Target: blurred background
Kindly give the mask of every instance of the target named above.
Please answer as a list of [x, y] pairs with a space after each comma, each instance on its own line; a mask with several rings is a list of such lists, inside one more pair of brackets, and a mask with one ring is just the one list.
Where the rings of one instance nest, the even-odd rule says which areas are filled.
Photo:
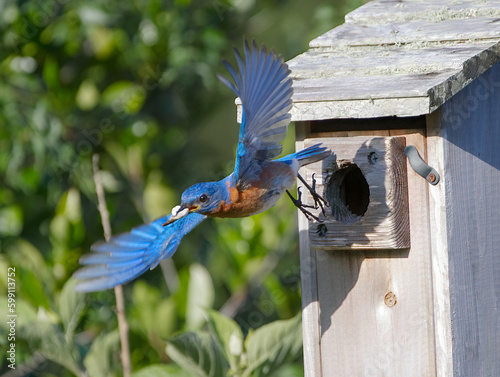
[[[16, 338], [16, 365], [26, 367], [15, 375], [38, 376], [109, 375], [120, 375], [121, 367], [115, 341], [102, 334], [113, 334], [117, 327], [113, 290], [74, 297], [68, 280], [78, 267], [78, 259], [89, 250], [91, 244], [104, 238], [92, 174], [92, 154], [99, 153], [112, 230], [115, 235], [170, 212], [185, 188], [199, 181], [218, 180], [232, 172], [238, 132], [233, 93], [216, 79], [216, 73], [226, 74], [221, 58], [234, 62], [232, 47], [242, 48], [243, 35], [275, 50], [287, 60], [306, 50], [310, 40], [343, 22], [344, 14], [365, 2], [361, 0], [310, 1], [296, 0], [181, 0], [171, 1], [149, 0], [76, 0], [18, 1], [0, 0], [0, 313], [0, 352], [5, 356], [8, 343], [4, 321], [7, 305], [7, 267], [16, 267], [16, 308], [19, 315]], [[172, 371], [180, 372], [165, 353], [164, 338], [204, 326], [204, 316], [192, 308], [195, 302], [234, 318], [245, 332], [276, 320], [290, 318], [301, 311], [296, 209], [286, 198], [268, 212], [250, 218], [206, 221], [184, 239], [171, 263], [157, 268], [124, 287], [133, 371], [155, 363], [171, 364]], [[303, 376], [302, 358], [297, 357], [279, 373], [284, 376]], [[294, 128], [291, 124], [283, 153], [294, 151]], [[98, 354], [93, 365], [81, 361], [91, 352]], [[0, 374], [9, 370], [4, 356], [0, 360]], [[68, 313], [68, 305], [79, 310]]]

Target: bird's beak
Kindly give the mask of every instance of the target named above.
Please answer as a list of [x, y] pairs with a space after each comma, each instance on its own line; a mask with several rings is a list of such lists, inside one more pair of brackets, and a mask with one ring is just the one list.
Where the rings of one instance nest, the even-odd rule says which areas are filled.
[[198, 209], [200, 207], [198, 206], [193, 205], [195, 206], [180, 205], [182, 206], [177, 206], [172, 209], [172, 213], [170, 218], [166, 222], [161, 225], [165, 226], [170, 224], [184, 217], [190, 213]]

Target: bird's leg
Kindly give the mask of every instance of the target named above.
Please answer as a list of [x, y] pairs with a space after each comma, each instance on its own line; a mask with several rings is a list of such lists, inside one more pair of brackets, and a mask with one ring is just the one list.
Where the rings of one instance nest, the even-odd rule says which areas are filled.
[[286, 192], [293, 203], [306, 217], [309, 220], [313, 219], [319, 222], [323, 222], [318, 217], [314, 215], [309, 211], [304, 208], [315, 208], [314, 206], [304, 205], [302, 202], [301, 198], [302, 194], [299, 186], [297, 189], [298, 194], [297, 195], [297, 199], [294, 198], [288, 190], [286, 190]]
[[312, 187], [308, 184], [304, 178], [299, 174], [298, 175], [299, 180], [300, 180], [309, 191], [314, 201], [314, 206], [310, 206], [309, 208], [314, 208], [316, 209], [321, 208], [322, 213], [326, 216], [324, 206], [328, 206], [328, 204], [326, 200], [320, 195], [316, 192], [316, 181], [314, 177], [314, 173], [313, 172], [312, 179]]

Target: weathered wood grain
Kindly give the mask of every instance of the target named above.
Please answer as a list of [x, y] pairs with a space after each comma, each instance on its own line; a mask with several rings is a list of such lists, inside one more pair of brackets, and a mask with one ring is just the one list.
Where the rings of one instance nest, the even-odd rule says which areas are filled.
[[496, 2], [480, 0], [474, 1], [466, 1], [456, 0], [447, 2], [441, 1], [415, 0], [408, 1], [395, 0], [389, 1], [371, 1], [362, 7], [354, 10], [345, 17], [347, 23], [370, 24], [385, 24], [393, 22], [409, 22], [417, 20], [429, 20], [437, 22], [447, 19], [464, 19], [472, 17], [500, 17], [500, 5]]
[[[317, 284], [321, 340], [317, 339], [320, 348], [322, 376], [362, 376], [411, 377], [436, 376], [433, 325], [431, 273], [430, 264], [429, 230], [426, 181], [412, 171], [408, 170], [408, 187], [410, 200], [411, 250], [365, 251], [329, 251], [312, 248], [310, 252], [315, 254], [317, 281], [307, 280], [307, 284]], [[409, 144], [415, 145], [419, 150], [425, 150], [425, 139], [421, 133], [408, 134], [408, 130], [402, 130]], [[395, 136], [398, 131], [391, 131]]]
[[498, 17], [473, 17], [465, 19], [448, 19], [438, 22], [419, 20], [408, 22], [369, 25], [346, 23], [331, 30], [310, 42], [310, 47], [355, 46], [380, 45], [399, 45], [411, 43], [454, 41], [480, 40], [489, 39], [498, 40], [500, 31], [500, 25], [497, 21]]
[[308, 230], [307, 219], [299, 212], [299, 226], [301, 230], [299, 235], [300, 249], [301, 281], [302, 311], [303, 342], [304, 364], [305, 377], [321, 377], [321, 356], [320, 343], [321, 335], [319, 317], [319, 303], [317, 289], [317, 266], [316, 257], [317, 251], [309, 247]]
[[[444, 173], [443, 187], [434, 195], [433, 202], [439, 207], [435, 210], [440, 232], [433, 241], [432, 253], [447, 261], [449, 291], [441, 292], [440, 298], [448, 294], [448, 301], [444, 298], [441, 306], [448, 304], [449, 308], [444, 308], [443, 313], [450, 326], [452, 347], [447, 350], [452, 353], [453, 376], [500, 376], [500, 234], [499, 230], [500, 222], [500, 67], [498, 64], [482, 75], [483, 80], [477, 80], [443, 105], [441, 111], [432, 119], [438, 147], [433, 150], [433, 158]], [[435, 277], [444, 272], [435, 266]]]
[[[300, 254], [301, 286], [302, 306], [303, 347], [304, 359], [304, 367], [305, 377], [322, 377], [321, 366], [320, 340], [321, 336], [319, 322], [319, 305], [317, 289], [317, 274], [316, 251], [309, 246], [308, 227], [308, 222], [301, 212], [297, 211], [298, 215]], [[304, 139], [309, 130], [307, 124], [300, 124], [296, 130], [296, 150], [302, 150], [304, 147]], [[304, 169], [300, 172], [303, 173]]]
[[[309, 376], [400, 376], [417, 377], [500, 376], [500, 152], [500, 1], [375, 0], [346, 16], [347, 23], [311, 41], [311, 49], [290, 61], [294, 82], [293, 119], [307, 121], [331, 119], [324, 131], [317, 125], [308, 129], [304, 146], [319, 142], [331, 144], [340, 161], [348, 150], [365, 155], [370, 146], [358, 147], [366, 140], [387, 140], [403, 134], [407, 143], [415, 146], [426, 161], [441, 173], [441, 182], [433, 187], [406, 165], [409, 229], [408, 246], [402, 249], [387, 245], [396, 228], [379, 229], [391, 206], [379, 207], [394, 198], [385, 191], [386, 182], [377, 185], [370, 183], [370, 206], [361, 219], [348, 226], [330, 218], [325, 223], [328, 232], [316, 233], [319, 224], [302, 219], [300, 226], [304, 290], [303, 305], [307, 319], [304, 323], [304, 335], [308, 345], [305, 354]], [[334, 128], [336, 119], [399, 116], [416, 116], [426, 114], [426, 123], [419, 132], [381, 128], [365, 131]], [[304, 169], [308, 181], [315, 170], [320, 193], [333, 162], [328, 160]], [[358, 228], [375, 212], [383, 219], [363, 229]], [[366, 170], [374, 167], [363, 166], [362, 171], [369, 182], [374, 175]], [[356, 150], [349, 144], [358, 137]], [[379, 147], [385, 151], [388, 147], [383, 143]], [[346, 237], [358, 237], [353, 243]]]
[[381, 116], [413, 116], [431, 113], [465, 87], [487, 69], [500, 61], [500, 1], [454, 1], [450, 3], [439, 1], [389, 1], [375, 0], [356, 10], [346, 17], [347, 22], [311, 41], [311, 49], [289, 61], [294, 84], [292, 119], [300, 121], [349, 117], [357, 118]]
[[335, 50], [331, 49], [311, 49], [300, 55], [300, 59], [293, 59], [287, 62], [292, 72], [292, 78], [297, 78], [296, 82], [306, 78], [317, 78], [354, 75], [358, 76], [401, 75], [431, 74], [448, 70], [459, 70], [463, 68], [463, 63], [473, 56], [477, 55], [491, 47], [492, 42], [483, 42], [465, 43], [452, 45], [430, 46], [415, 46], [415, 48], [403, 48], [395, 46], [368, 46], [347, 48]]
[[[405, 52], [395, 52], [395, 48], [388, 49], [386, 57], [379, 47], [368, 51], [356, 66], [356, 58], [342, 54], [335, 65], [330, 63], [337, 55], [332, 55], [325, 59], [325, 53], [307, 52], [304, 61], [299, 57], [289, 62], [294, 72], [294, 106], [292, 110], [292, 120], [306, 120], [351, 117], [357, 118], [379, 116], [411, 116], [430, 113], [445, 102], [500, 59], [500, 43], [488, 47], [482, 43], [475, 47], [471, 45], [457, 46], [449, 46], [442, 49], [443, 55], [439, 57], [439, 51], [434, 48], [419, 49], [420, 59], [416, 50]], [[363, 68], [371, 57], [373, 63], [372, 68]], [[313, 63], [309, 62], [317, 55], [324, 57]], [[416, 61], [412, 72], [411, 65], [411, 60]], [[323, 59], [325, 64], [318, 63]], [[440, 58], [443, 63], [439, 64]], [[422, 62], [427, 61], [427, 65]]]
[[428, 97], [428, 89], [439, 85], [458, 71], [449, 69], [431, 74], [399, 75], [357, 76], [335, 76], [313, 77], [314, 78], [296, 76], [293, 87], [295, 92], [293, 98], [294, 102], [304, 102], [311, 98], [321, 101], [340, 101], [364, 99], [372, 100], [390, 98], [397, 98]]
[[445, 170], [443, 155], [443, 145], [442, 130], [440, 126], [441, 111], [439, 110], [427, 116], [427, 154], [422, 157], [441, 174], [440, 184], [429, 188], [429, 217], [431, 245], [433, 291], [434, 321], [436, 352], [436, 366], [437, 376], [453, 376], [452, 332], [451, 325], [449, 274], [449, 263], [448, 256], [449, 252], [447, 238], [447, 222], [445, 198], [448, 176], [444, 174]]
[[[336, 204], [327, 209], [327, 216], [322, 224], [315, 222], [309, 223], [309, 243], [315, 248], [346, 250], [401, 249], [410, 247], [409, 232], [406, 160], [403, 151], [405, 143], [404, 137], [373, 137], [360, 136], [344, 138], [314, 138], [305, 140], [305, 147], [320, 142], [335, 153], [332, 157], [319, 163], [307, 165], [304, 177], [310, 181], [314, 173], [318, 190], [328, 201], [336, 200]], [[340, 199], [333, 199], [328, 187], [334, 183], [335, 174], [347, 164], [355, 164], [361, 171], [369, 187], [369, 203], [365, 214], [360, 217], [355, 215]], [[311, 206], [312, 198], [308, 195], [305, 202]], [[323, 220], [322, 214], [318, 211], [319, 216]], [[375, 156], [372, 161], [369, 156]], [[320, 228], [327, 231], [322, 232]]]
[[292, 120], [297, 121], [322, 120], [340, 118], [355, 118], [397, 116], [403, 117], [408, 116], [413, 116], [417, 114], [426, 114], [429, 110], [429, 99], [424, 97], [400, 98], [364, 99], [338, 101], [334, 100], [328, 101], [315, 101], [295, 102], [291, 110]]

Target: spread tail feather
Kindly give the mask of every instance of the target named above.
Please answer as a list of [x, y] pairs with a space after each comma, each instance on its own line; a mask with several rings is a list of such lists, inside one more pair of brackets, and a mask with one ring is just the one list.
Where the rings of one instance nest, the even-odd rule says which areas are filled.
[[166, 226], [162, 226], [171, 216], [162, 217], [149, 224], [142, 225], [131, 230], [131, 232], [116, 236], [105, 242], [94, 244], [90, 249], [94, 252], [81, 257], [80, 262], [83, 267], [74, 273], [74, 277], [80, 280], [73, 289], [80, 292], [90, 292], [103, 290], [115, 287], [117, 285], [126, 283], [138, 277], [148, 270], [156, 267], [161, 260], [171, 257], [174, 253], [183, 237], [207, 217], [203, 215], [193, 213]]
[[315, 162], [320, 161], [329, 156], [332, 153], [326, 147], [322, 147], [320, 143], [314, 145], [302, 150], [295, 153], [286, 157], [291, 157], [295, 159], [299, 162], [299, 166], [301, 167]]

